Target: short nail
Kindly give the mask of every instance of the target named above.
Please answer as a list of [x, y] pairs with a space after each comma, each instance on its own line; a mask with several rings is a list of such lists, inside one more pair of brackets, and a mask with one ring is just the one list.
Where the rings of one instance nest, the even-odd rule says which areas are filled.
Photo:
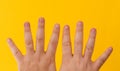
[[43, 17], [42, 16], [39, 20], [39, 22], [44, 23], [45, 21]]
[[8, 37], [7, 42], [10, 42], [12, 40], [9, 38]]
[[78, 26], [82, 26], [83, 24], [82, 20], [81, 22], [80, 20], [77, 25]]
[[23, 25], [26, 27], [30, 26], [31, 25], [27, 22]]
[[69, 26], [67, 24], [64, 28], [65, 30], [69, 29]]
[[90, 32], [96, 32], [96, 29], [94, 28], [90, 30], [92, 31]]
[[114, 49], [111, 47], [108, 49], [111, 51]]
[[55, 27], [58, 28], [61, 26], [58, 24], [56, 24]]

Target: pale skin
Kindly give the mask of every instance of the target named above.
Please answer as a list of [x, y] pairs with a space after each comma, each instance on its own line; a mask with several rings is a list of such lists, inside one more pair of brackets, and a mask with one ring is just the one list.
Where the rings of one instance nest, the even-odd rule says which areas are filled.
[[57, 46], [59, 37], [60, 28], [59, 24], [55, 24], [52, 35], [50, 41], [48, 45], [48, 47], [47, 51], [44, 51], [44, 43], [45, 35], [44, 37], [45, 33], [44, 30], [45, 26], [45, 22], [44, 18], [40, 18], [38, 23], [38, 27], [36, 39], [36, 51], [34, 50], [34, 46], [33, 42], [30, 28], [30, 25], [27, 21], [24, 26], [25, 37], [26, 51], [26, 55], [23, 55], [12, 40], [12, 39], [9, 38], [8, 41], [8, 43], [13, 54], [17, 62], [18, 66], [18, 70], [21, 71], [56, 71], [55, 56]]
[[[9, 38], [8, 41], [8, 43], [13, 54], [17, 62], [18, 66], [18, 70], [21, 71], [56, 71], [55, 56], [57, 46], [59, 38], [60, 29], [60, 25], [59, 24], [55, 24], [53, 31], [53, 33], [51, 37], [50, 42], [49, 42], [47, 51], [44, 51], [45, 32], [44, 31], [45, 26], [45, 22], [44, 18], [40, 18], [38, 24], [38, 28], [36, 38], [36, 50], [34, 50], [34, 44], [32, 38], [30, 27], [30, 26], [29, 22], [26, 22], [24, 26], [25, 37], [26, 51], [26, 55], [23, 55], [12, 40], [12, 39]], [[63, 54], [62, 63], [60, 71], [99, 71], [100, 68], [108, 58], [112, 51], [112, 49], [111, 47], [106, 50], [97, 60], [93, 62], [91, 59], [94, 47], [95, 40], [96, 34], [96, 30], [94, 29], [91, 30], [88, 42], [86, 46], [86, 49], [84, 55], [82, 55], [83, 41], [83, 24], [82, 22], [78, 22], [76, 30], [75, 43], [73, 44], [75, 44], [74, 48], [75, 48], [74, 54], [72, 54], [71, 46], [70, 33], [70, 29], [68, 25], [67, 24], [64, 28], [63, 35], [62, 43], [63, 42], [62, 46], [62, 50]]]
[[113, 49], [111, 48], [113, 47], [109, 47], [96, 61], [92, 61], [91, 58], [93, 53], [95, 41], [96, 35], [96, 30], [95, 28], [91, 29], [88, 41], [86, 45], [86, 48], [84, 53], [82, 56], [83, 42], [83, 23], [81, 22], [79, 22], [77, 23], [76, 32], [74, 44], [74, 54], [72, 54], [71, 44], [70, 35], [70, 29], [68, 25], [65, 26], [63, 31], [62, 48], [62, 54], [63, 58], [62, 59], [62, 63], [60, 71], [99, 71], [102, 65], [103, 65], [110, 55]]

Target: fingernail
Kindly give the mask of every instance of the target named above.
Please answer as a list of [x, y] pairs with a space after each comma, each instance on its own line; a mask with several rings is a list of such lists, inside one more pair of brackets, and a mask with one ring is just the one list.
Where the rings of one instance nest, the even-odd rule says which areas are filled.
[[30, 26], [29, 22], [25, 22], [24, 26], [26, 27]]
[[92, 31], [90, 32], [96, 32], [96, 29], [94, 28], [90, 30]]
[[43, 17], [42, 16], [39, 20], [39, 22], [44, 23], [45, 21]]
[[111, 51], [114, 49], [111, 47], [108, 49]]
[[60, 25], [58, 24], [55, 25], [56, 28], [60, 28]]
[[67, 24], [64, 28], [65, 30], [69, 29], [69, 26]]
[[80, 20], [77, 24], [77, 26], [82, 26], [83, 24], [82, 20], [81, 22]]
[[8, 37], [7, 42], [10, 42], [12, 40], [9, 38]]

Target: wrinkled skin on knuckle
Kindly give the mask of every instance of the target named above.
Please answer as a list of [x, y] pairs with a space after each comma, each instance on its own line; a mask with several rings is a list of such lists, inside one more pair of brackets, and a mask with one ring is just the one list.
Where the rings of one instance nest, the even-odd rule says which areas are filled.
[[93, 51], [92, 46], [87, 46], [86, 48], [88, 51], [88, 53], [92, 53]]
[[67, 47], [71, 45], [71, 42], [67, 41], [65, 42], [63, 42], [63, 46]]

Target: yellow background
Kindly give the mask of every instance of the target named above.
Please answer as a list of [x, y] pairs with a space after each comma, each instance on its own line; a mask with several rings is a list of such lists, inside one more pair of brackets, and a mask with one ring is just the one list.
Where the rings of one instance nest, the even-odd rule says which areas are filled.
[[[105, 64], [103, 66], [101, 69], [101, 71], [120, 71], [120, 20], [119, 22], [120, 16], [120, 0], [0, 0], [0, 71], [17, 71], [17, 63], [16, 63], [14, 58], [10, 51], [6, 42], [6, 39], [9, 37], [13, 38], [20, 50], [25, 54], [24, 40], [24, 36], [23, 25], [25, 21], [30, 21], [32, 27], [32, 32], [34, 40], [35, 41], [36, 32], [37, 26], [38, 18], [42, 16], [45, 17], [46, 21], [46, 47], [47, 45], [49, 40], [52, 32], [53, 27], [55, 23], [60, 23], [61, 27], [61, 33], [60, 35], [62, 35], [62, 29], [65, 24], [66, 24], [70, 25], [71, 29], [71, 33], [72, 41], [73, 43], [75, 31], [77, 21], [82, 20], [84, 23], [84, 44], [86, 43], [88, 38], [89, 32], [89, 30], [93, 27], [97, 28], [97, 37], [94, 54], [93, 56], [93, 60], [97, 59], [105, 50], [107, 47], [112, 46], [113, 46], [114, 50], [112, 54]], [[61, 47], [61, 41], [60, 39], [59, 45], [57, 51], [56, 60], [57, 66], [57, 70], [59, 70], [61, 62], [62, 55], [61, 52], [62, 52]], [[60, 37], [61, 40], [61, 36]]]

